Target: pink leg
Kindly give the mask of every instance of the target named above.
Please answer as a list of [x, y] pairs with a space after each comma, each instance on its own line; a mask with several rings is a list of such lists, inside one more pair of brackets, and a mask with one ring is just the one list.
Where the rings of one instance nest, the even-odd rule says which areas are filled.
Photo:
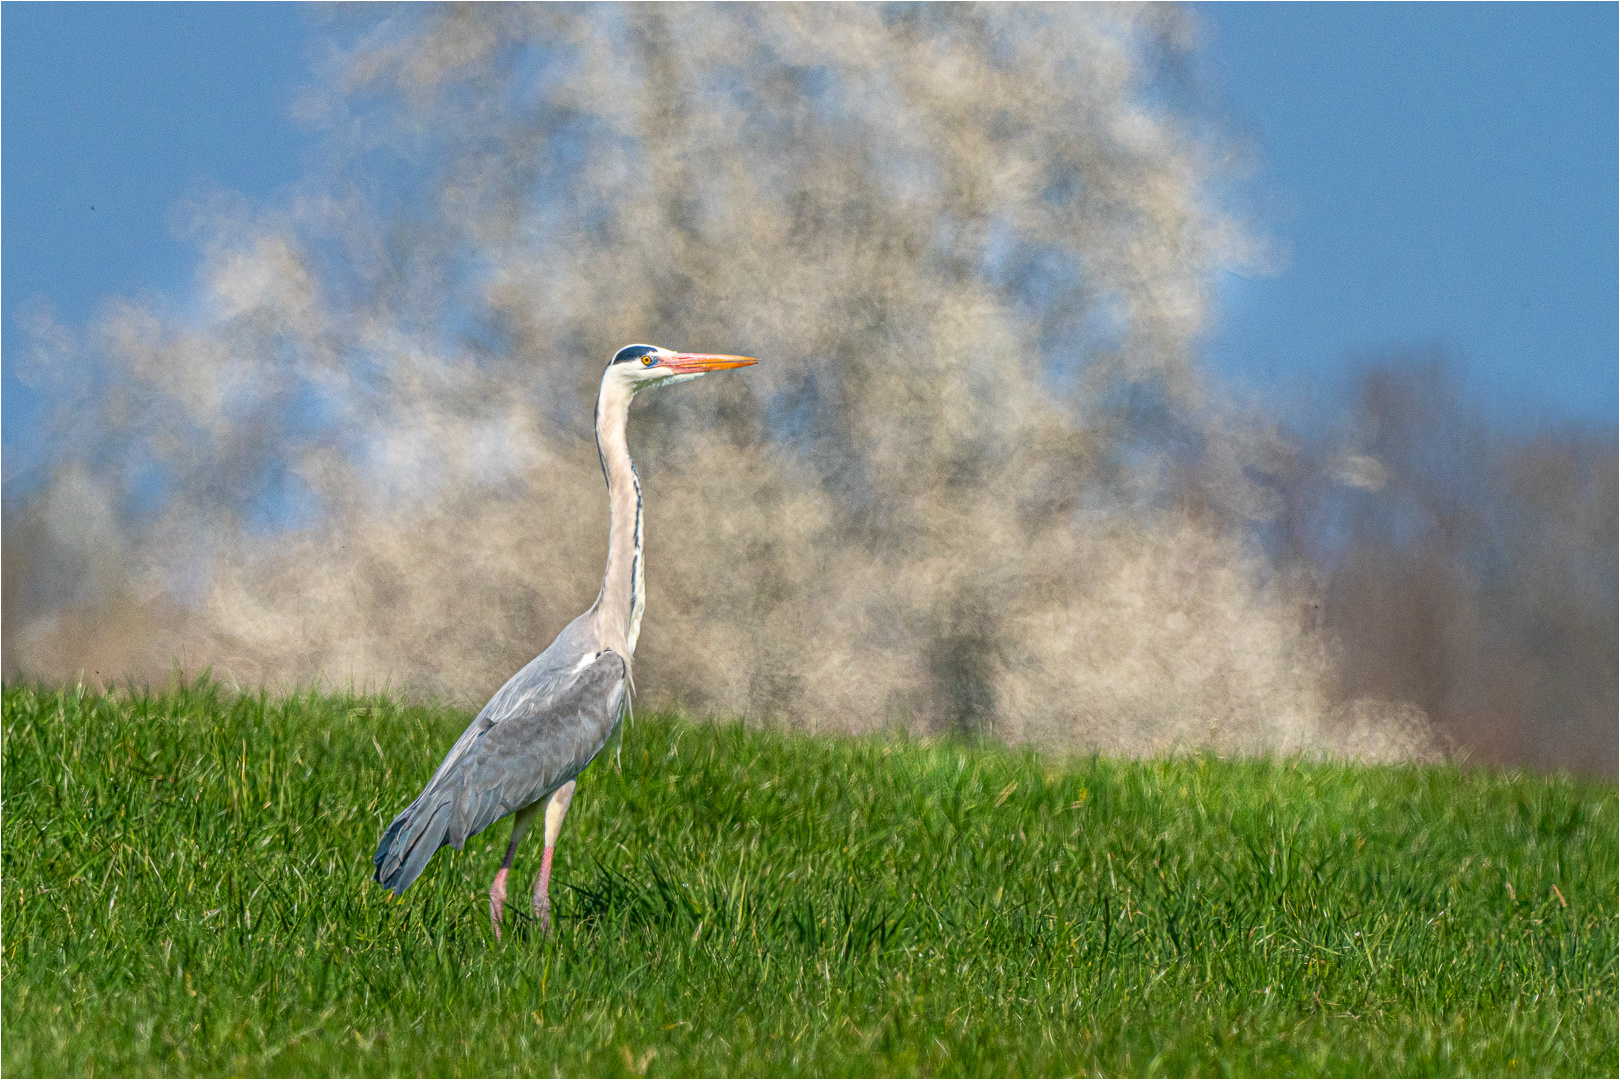
[[545, 845], [540, 872], [536, 880], [533, 905], [534, 914], [547, 934], [551, 932], [549, 881], [555, 846], [575, 789], [575, 781], [570, 781], [555, 792], [547, 804], [545, 819]]
[[536, 881], [533, 904], [534, 913], [544, 931], [549, 934], [551, 929], [549, 891], [549, 880], [554, 851], [554, 846], [548, 845], [544, 849], [540, 871]]
[[519, 843], [534, 818], [538, 805], [520, 811], [514, 816], [512, 836], [503, 861], [489, 890], [490, 902], [490, 914], [496, 939], [501, 940], [501, 924], [506, 896], [506, 883]]
[[515, 840], [509, 846], [506, 857], [496, 875], [489, 891], [490, 901], [490, 916], [497, 941], [501, 940], [501, 924], [506, 896], [506, 883], [517, 845]]

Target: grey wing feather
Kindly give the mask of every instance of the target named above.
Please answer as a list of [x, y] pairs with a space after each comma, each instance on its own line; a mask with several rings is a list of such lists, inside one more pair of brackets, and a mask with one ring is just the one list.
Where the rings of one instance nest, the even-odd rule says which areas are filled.
[[567, 678], [545, 685], [522, 684], [516, 675], [488, 705], [457, 742], [424, 791], [385, 831], [374, 858], [376, 880], [399, 894], [421, 873], [431, 855], [446, 843], [460, 849], [466, 839], [506, 815], [534, 803], [578, 775], [604, 747], [625, 711], [627, 685], [625, 662], [616, 653], [607, 650], [585, 659]]
[[452, 747], [429, 783], [429, 789], [442, 778], [471, 746], [491, 728], [509, 718], [543, 710], [551, 699], [566, 688], [581, 672], [580, 662], [589, 662], [598, 652], [589, 629], [590, 625], [587, 613], [574, 619], [550, 645], [509, 679], [486, 704]]

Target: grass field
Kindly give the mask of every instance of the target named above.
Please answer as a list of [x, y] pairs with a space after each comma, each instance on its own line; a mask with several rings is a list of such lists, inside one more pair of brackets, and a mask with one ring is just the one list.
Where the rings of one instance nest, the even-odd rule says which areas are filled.
[[[1362, 767], [1294, 761], [1048, 759], [1027, 753], [889, 738], [851, 741], [644, 715], [583, 779], [559, 851], [554, 893], [563, 919], [552, 941], [509, 912], [505, 945], [493, 942], [484, 893], [506, 839], [504, 825], [439, 856], [400, 902], [370, 883], [370, 857], [383, 824], [413, 797], [468, 717], [368, 696], [237, 697], [201, 683], [176, 693], [134, 698], [6, 687], [3, 708], [3, 1072], [46, 1074], [1512, 1074], [1616, 1074], [1617, 811], [1614, 785], [1441, 767]], [[526, 897], [538, 847], [520, 853], [513, 893]]]

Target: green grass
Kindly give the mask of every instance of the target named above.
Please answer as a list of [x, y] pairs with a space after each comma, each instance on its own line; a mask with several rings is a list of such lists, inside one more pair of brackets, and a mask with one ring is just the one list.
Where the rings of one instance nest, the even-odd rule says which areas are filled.
[[[559, 850], [554, 892], [562, 918], [552, 941], [512, 914], [504, 946], [492, 940], [485, 891], [507, 837], [504, 825], [439, 856], [400, 902], [370, 883], [370, 857], [383, 824], [412, 798], [467, 719], [464, 713], [355, 696], [238, 697], [203, 683], [169, 694], [131, 697], [6, 687], [3, 708], [3, 1068], [6, 1075], [47, 1074], [1371, 1074], [1616, 1074], [1617, 811], [1614, 785], [1441, 767], [1360, 767], [1289, 760], [1058, 761], [1029, 753], [892, 739], [842, 740], [644, 715], [583, 779]], [[513, 893], [521, 910], [539, 850], [520, 853]]]

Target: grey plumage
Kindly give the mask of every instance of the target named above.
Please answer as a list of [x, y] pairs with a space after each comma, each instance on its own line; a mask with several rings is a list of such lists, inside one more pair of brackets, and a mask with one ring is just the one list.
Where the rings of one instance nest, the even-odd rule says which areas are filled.
[[527, 808], [578, 776], [606, 745], [624, 714], [628, 696], [628, 667], [613, 650], [578, 655], [568, 645], [566, 633], [507, 682], [460, 737], [424, 791], [385, 831], [374, 858], [376, 880], [399, 895], [418, 877], [433, 854], [446, 844], [460, 850], [466, 839], [508, 814]]
[[498, 939], [507, 875], [524, 832], [544, 808], [546, 848], [535, 890], [535, 915], [549, 929], [549, 877], [552, 851], [574, 793], [573, 781], [601, 751], [628, 710], [632, 660], [644, 607], [643, 508], [641, 491], [625, 438], [629, 406], [638, 390], [697, 378], [706, 373], [755, 363], [752, 358], [713, 354], [683, 354], [642, 344], [621, 349], [603, 373], [596, 409], [597, 446], [609, 493], [610, 519], [607, 569], [596, 602], [495, 694], [452, 747], [423, 791], [385, 830], [374, 856], [375, 879], [398, 895], [411, 885], [441, 846], [462, 847], [466, 839], [503, 817], [514, 815], [512, 840], [491, 889], [491, 916]]

